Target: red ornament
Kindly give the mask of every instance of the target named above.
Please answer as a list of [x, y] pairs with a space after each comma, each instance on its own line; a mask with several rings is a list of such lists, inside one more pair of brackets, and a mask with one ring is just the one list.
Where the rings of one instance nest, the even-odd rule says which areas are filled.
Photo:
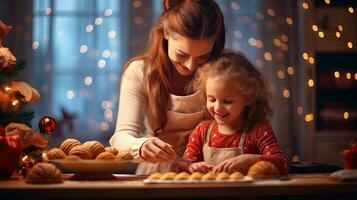
[[44, 134], [49, 134], [53, 133], [56, 129], [56, 123], [55, 119], [49, 116], [46, 116], [42, 118], [39, 123], [40, 132]]
[[9, 178], [17, 167], [21, 154], [22, 149], [20, 137], [17, 134], [5, 136], [5, 128], [2, 126], [0, 126], [0, 177], [2, 177]]
[[26, 155], [23, 157], [22, 158], [22, 163], [23, 161], [22, 165], [20, 169], [20, 173], [24, 176], [26, 177], [27, 176], [29, 172], [35, 164], [34, 158], [33, 160], [30, 156]]
[[342, 151], [342, 156], [344, 168], [349, 169], [357, 169], [357, 146], [353, 146], [352, 148]]

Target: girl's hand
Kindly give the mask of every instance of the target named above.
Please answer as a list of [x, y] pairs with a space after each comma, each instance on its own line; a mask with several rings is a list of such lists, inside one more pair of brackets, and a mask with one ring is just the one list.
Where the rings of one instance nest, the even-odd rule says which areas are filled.
[[217, 165], [212, 169], [212, 172], [216, 173], [223, 172], [232, 173], [238, 171], [244, 174], [246, 174], [250, 166], [260, 160], [259, 157], [261, 156], [257, 154], [243, 154], [230, 159], [228, 159], [223, 161]]
[[204, 162], [196, 162], [198, 163], [194, 163], [190, 165], [188, 169], [190, 173], [198, 172], [205, 173], [209, 172], [213, 167], [213, 166]]
[[177, 156], [176, 153], [173, 148], [170, 144], [164, 142], [158, 138], [154, 137], [144, 142], [139, 151], [141, 156], [144, 160], [149, 162], [158, 163], [169, 162], [175, 160]]

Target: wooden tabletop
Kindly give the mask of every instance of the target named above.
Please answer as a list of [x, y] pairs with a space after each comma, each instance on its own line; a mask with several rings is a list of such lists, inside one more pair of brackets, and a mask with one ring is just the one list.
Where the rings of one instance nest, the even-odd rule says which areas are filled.
[[247, 183], [191, 183], [169, 184], [147, 184], [142, 182], [142, 177], [131, 175], [115, 175], [116, 180], [98, 180], [94, 181], [82, 180], [69, 180], [67, 175], [66, 179], [63, 183], [57, 184], [28, 184], [23, 180], [0, 180], [0, 194], [15, 199], [25, 198], [28, 199], [123, 199], [148, 199], [167, 198], [190, 199], [194, 198], [205, 199], [213, 199], [217, 198], [221, 199], [244, 198], [252, 199], [257, 198], [291, 197], [291, 196], [304, 198], [309, 197], [327, 197], [330, 199], [334, 197], [339, 199], [344, 198], [353, 199], [357, 199], [357, 182], [341, 182], [330, 179], [328, 174], [318, 174], [300, 175], [289, 175], [290, 179], [276, 180], [260, 180]]

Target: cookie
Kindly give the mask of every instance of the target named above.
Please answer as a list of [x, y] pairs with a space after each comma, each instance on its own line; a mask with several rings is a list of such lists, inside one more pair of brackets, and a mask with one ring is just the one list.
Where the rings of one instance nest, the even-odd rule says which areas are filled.
[[51, 160], [56, 159], [63, 159], [67, 156], [66, 155], [61, 149], [57, 148], [53, 148], [51, 149], [47, 152], [46, 153], [46, 157]]
[[266, 161], [258, 161], [249, 168], [247, 175], [252, 177], [255, 178], [266, 178], [275, 177], [279, 175], [279, 171], [275, 166], [273, 163]]
[[117, 148], [116, 148], [112, 146], [108, 146], [110, 147], [105, 147], [105, 151], [112, 153], [113, 155], [117, 155], [118, 153], [118, 152]]
[[32, 168], [26, 178], [25, 182], [28, 183], [40, 184], [57, 183], [61, 183], [63, 182], [61, 174], [61, 171], [54, 165], [50, 163], [38, 163]]
[[91, 152], [93, 156], [93, 158], [96, 158], [100, 153], [105, 152], [105, 148], [100, 142], [96, 141], [89, 141], [84, 143], [83, 142], [83, 146], [87, 147]]
[[114, 155], [110, 152], [103, 152], [99, 154], [96, 158], [96, 160], [112, 160], [116, 159], [116, 156]]
[[76, 146], [81, 145], [81, 142], [75, 139], [69, 138], [71, 139], [67, 139], [61, 143], [63, 144], [60, 145], [60, 149], [67, 155], [68, 155], [71, 149]]
[[93, 157], [92, 153], [91, 152], [87, 147], [82, 145], [78, 145], [78, 146], [73, 147], [69, 153], [69, 155], [75, 155], [81, 158], [82, 159], [92, 159]]

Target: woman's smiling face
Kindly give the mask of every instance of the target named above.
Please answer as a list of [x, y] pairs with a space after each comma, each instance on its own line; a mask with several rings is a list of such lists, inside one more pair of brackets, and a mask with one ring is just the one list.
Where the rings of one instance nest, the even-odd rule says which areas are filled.
[[178, 73], [183, 76], [188, 76], [192, 74], [199, 66], [207, 62], [210, 56], [214, 44], [214, 40], [209, 38], [205, 38], [194, 40], [175, 34], [177, 35], [171, 36], [168, 35], [164, 38], [168, 40], [168, 56], [175, 68]]

